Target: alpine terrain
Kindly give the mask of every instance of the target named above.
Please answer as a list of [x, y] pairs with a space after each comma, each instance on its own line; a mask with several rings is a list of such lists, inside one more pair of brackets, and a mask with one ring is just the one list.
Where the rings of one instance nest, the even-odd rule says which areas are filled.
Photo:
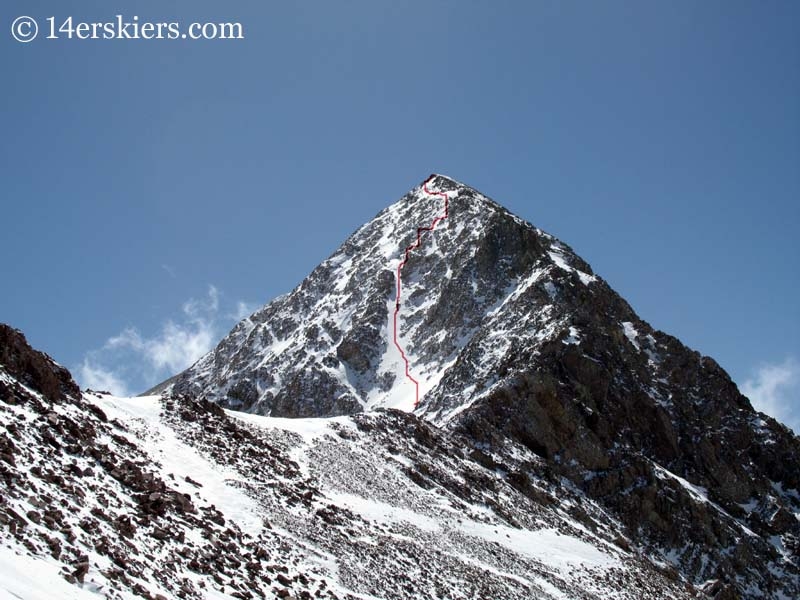
[[788, 428], [754, 409], [719, 365], [645, 322], [565, 244], [517, 217], [477, 191], [442, 175], [433, 175], [359, 229], [296, 288], [243, 320], [207, 356], [140, 398], [121, 398], [77, 387], [65, 369], [29, 346], [20, 331], [0, 325], [0, 598], [150, 598], [533, 599], [800, 598], [800, 440]]

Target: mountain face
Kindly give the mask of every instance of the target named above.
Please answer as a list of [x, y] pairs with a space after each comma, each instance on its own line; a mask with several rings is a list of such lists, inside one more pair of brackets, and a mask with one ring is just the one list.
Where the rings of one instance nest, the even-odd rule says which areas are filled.
[[406, 412], [392, 410], [328, 419], [277, 419], [224, 411], [215, 403], [178, 395], [120, 398], [92, 391], [81, 394], [66, 370], [29, 347], [21, 333], [0, 324], [0, 481], [0, 597], [26, 600], [73, 599], [220, 600], [268, 598], [354, 600], [383, 598], [400, 600], [452, 598], [624, 600], [696, 597], [696, 591], [674, 569], [631, 548], [620, 523], [606, 510], [554, 476], [543, 459], [510, 439], [482, 451], [468, 438], [436, 427]]
[[693, 584], [716, 580], [722, 597], [798, 597], [800, 553], [800, 444], [788, 429], [754, 410], [721, 367], [640, 319], [628, 304], [563, 243], [513, 215], [476, 190], [436, 174], [358, 230], [292, 292], [273, 301], [237, 325], [215, 349], [175, 379], [168, 389], [242, 411], [276, 417], [326, 417], [392, 407], [408, 410], [442, 430], [461, 435], [483, 449], [509, 441], [520, 444], [546, 462], [550, 469], [619, 519], [637, 548], [673, 566]]
[[[397, 307], [397, 271], [406, 249], [416, 244], [418, 229], [427, 227], [445, 211], [443, 195], [449, 203], [448, 217], [437, 222], [434, 231], [420, 231], [420, 246], [409, 253], [401, 272], [402, 294], [398, 316], [397, 341], [408, 359], [411, 375], [420, 382], [420, 397], [429, 397], [448, 368], [458, 361], [469, 343], [509, 313], [502, 307], [542, 272], [573, 259], [577, 269], [589, 270], [565, 246], [520, 220], [478, 192], [438, 175], [424, 184], [442, 195], [428, 194], [421, 185], [353, 234], [334, 254], [315, 269], [293, 292], [274, 300], [235, 327], [215, 349], [177, 379], [173, 389], [203, 397], [231, 408], [272, 416], [334, 416], [383, 407], [413, 408], [416, 388], [404, 374], [404, 361], [394, 341], [394, 314]], [[489, 375], [481, 372], [481, 385], [485, 387]], [[593, 276], [580, 272], [589, 281]]]

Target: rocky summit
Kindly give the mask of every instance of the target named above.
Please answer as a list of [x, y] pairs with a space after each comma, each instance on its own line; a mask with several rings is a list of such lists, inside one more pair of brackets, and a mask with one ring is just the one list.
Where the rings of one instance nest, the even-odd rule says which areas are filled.
[[360, 228], [292, 292], [275, 299], [238, 324], [210, 353], [142, 398], [122, 399], [78, 390], [66, 371], [27, 346], [19, 331], [0, 329], [0, 416], [5, 424], [2, 474], [6, 482], [0, 512], [5, 555], [49, 565], [62, 582], [111, 597], [250, 598], [274, 597], [391, 598], [760, 598], [800, 598], [800, 438], [772, 418], [756, 412], [719, 365], [645, 322], [567, 245], [517, 217], [475, 189], [435, 174]]

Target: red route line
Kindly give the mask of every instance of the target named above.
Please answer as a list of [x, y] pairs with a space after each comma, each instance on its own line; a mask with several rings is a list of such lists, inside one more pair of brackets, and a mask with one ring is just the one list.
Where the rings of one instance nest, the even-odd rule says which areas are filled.
[[433, 231], [437, 224], [448, 217], [449, 207], [449, 200], [447, 194], [443, 192], [434, 191], [430, 191], [427, 186], [436, 175], [432, 175], [422, 183], [422, 187], [425, 193], [431, 196], [441, 196], [444, 200], [444, 214], [437, 216], [428, 227], [418, 227], [416, 241], [405, 249], [404, 256], [397, 269], [397, 275], [396, 304], [394, 314], [394, 344], [400, 353], [405, 365], [405, 377], [415, 385], [415, 397], [414, 408], [416, 409], [419, 403], [419, 382], [411, 374], [409, 368], [409, 362], [398, 340], [398, 316], [400, 309], [401, 303], [400, 303], [402, 290], [401, 285], [401, 272], [403, 268], [409, 260], [410, 252], [421, 246], [421, 237], [424, 232]]

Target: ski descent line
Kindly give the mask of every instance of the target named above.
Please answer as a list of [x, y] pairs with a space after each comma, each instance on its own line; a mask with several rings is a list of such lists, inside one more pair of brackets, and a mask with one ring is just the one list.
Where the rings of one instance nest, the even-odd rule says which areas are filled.
[[409, 260], [410, 252], [421, 246], [421, 237], [424, 232], [433, 231], [439, 222], [447, 218], [449, 213], [449, 198], [445, 192], [435, 191], [430, 191], [427, 186], [436, 175], [434, 174], [427, 178], [422, 185], [423, 191], [430, 196], [441, 196], [444, 200], [444, 213], [434, 218], [434, 219], [428, 227], [417, 227], [417, 232], [416, 241], [405, 249], [403, 257], [397, 268], [396, 283], [396, 300], [393, 323], [394, 323], [394, 344], [398, 350], [405, 364], [405, 377], [415, 385], [415, 395], [414, 408], [416, 409], [419, 403], [419, 381], [410, 374], [409, 361], [405, 353], [398, 340], [398, 315], [400, 310], [402, 289], [401, 282], [401, 272], [403, 268]]

